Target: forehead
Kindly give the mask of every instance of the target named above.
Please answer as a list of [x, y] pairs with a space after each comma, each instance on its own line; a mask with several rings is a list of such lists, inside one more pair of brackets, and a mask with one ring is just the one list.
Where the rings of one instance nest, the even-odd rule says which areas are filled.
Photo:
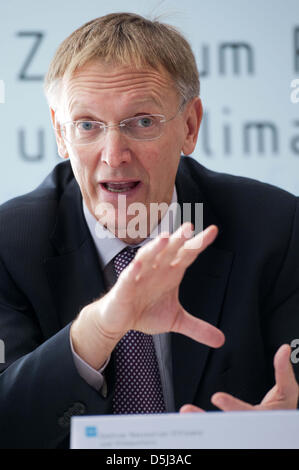
[[115, 65], [110, 65], [99, 62], [92, 62], [79, 69], [70, 77], [63, 78], [63, 102], [71, 112], [76, 107], [91, 103], [99, 100], [102, 104], [104, 99], [110, 102], [117, 100], [119, 105], [133, 103], [137, 104], [151, 101], [157, 105], [163, 107], [167, 98], [168, 100], [177, 99], [178, 93], [171, 78], [166, 70], [161, 67], [159, 70], [150, 67], [146, 67], [141, 70], [133, 66]]

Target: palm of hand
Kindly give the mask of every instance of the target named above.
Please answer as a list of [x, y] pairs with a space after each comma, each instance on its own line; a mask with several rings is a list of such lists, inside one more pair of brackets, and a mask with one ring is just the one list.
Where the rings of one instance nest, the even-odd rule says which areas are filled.
[[222, 345], [224, 341], [224, 335], [216, 328], [194, 317], [184, 310], [179, 301], [178, 296], [179, 286], [186, 269], [196, 258], [215, 238], [217, 234], [217, 228], [213, 226], [191, 239], [189, 227], [189, 233], [183, 233], [186, 228], [185, 223], [173, 236], [160, 236], [150, 242], [139, 250], [135, 258], [127, 268], [123, 270], [114, 286], [103, 300], [101, 307], [101, 330], [111, 337], [122, 337], [128, 330], [133, 329], [149, 334], [154, 334], [172, 331], [179, 332], [205, 344], [215, 347]]

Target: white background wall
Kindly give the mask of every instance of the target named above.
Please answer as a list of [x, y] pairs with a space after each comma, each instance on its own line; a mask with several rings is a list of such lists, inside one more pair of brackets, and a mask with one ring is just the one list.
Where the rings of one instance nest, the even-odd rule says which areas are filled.
[[[299, 77], [299, 0], [167, 0], [163, 1], [151, 0], [105, 0], [53, 0], [46, 2], [35, 0], [0, 0], [0, 79], [5, 85], [5, 97], [0, 84], [0, 202], [34, 189], [59, 160], [46, 102], [42, 89], [42, 79], [55, 50], [63, 39], [82, 24], [98, 16], [117, 11], [131, 11], [147, 16], [162, 15], [162, 20], [178, 27], [192, 44], [201, 74], [201, 92], [205, 113], [197, 147], [193, 155], [206, 166], [219, 171], [252, 177], [280, 186], [299, 195], [299, 103], [291, 103], [291, 81]], [[246, 44], [246, 48], [239, 49], [239, 73], [234, 73], [233, 52], [222, 47], [227, 43]], [[266, 123], [267, 127], [260, 142], [255, 127], [250, 132], [249, 149], [246, 153], [246, 125]], [[225, 74], [220, 71], [221, 52], [225, 62]], [[252, 72], [248, 69], [250, 53], [252, 57]], [[299, 83], [297, 96], [299, 101]]]

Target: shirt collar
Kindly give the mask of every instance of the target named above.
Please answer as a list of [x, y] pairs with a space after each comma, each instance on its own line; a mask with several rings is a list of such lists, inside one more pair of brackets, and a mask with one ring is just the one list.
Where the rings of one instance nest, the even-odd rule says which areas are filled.
[[[83, 199], [83, 211], [87, 225], [97, 250], [100, 260], [102, 269], [104, 269], [111, 260], [120, 252], [129, 245], [113, 235], [110, 231], [104, 228], [90, 212]], [[154, 228], [148, 238], [147, 238], [142, 242], [133, 247], [140, 247], [147, 243], [158, 235], [162, 231], [166, 230], [165, 222], [169, 218], [170, 222], [173, 222], [169, 230], [172, 233], [174, 229], [174, 225], [176, 218], [176, 213], [177, 193], [175, 185], [174, 187], [171, 204], [172, 213], [172, 217], [169, 217], [170, 206], [158, 226]]]

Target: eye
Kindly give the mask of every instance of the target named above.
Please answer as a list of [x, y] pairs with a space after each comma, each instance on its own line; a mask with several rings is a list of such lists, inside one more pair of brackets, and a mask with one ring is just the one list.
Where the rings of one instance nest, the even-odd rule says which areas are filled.
[[78, 129], [84, 131], [88, 131], [92, 130], [96, 127], [94, 122], [92, 121], [80, 121], [76, 123], [77, 130]]
[[155, 118], [152, 116], [144, 116], [136, 120], [136, 123], [138, 127], [147, 128], [153, 126], [155, 123]]

